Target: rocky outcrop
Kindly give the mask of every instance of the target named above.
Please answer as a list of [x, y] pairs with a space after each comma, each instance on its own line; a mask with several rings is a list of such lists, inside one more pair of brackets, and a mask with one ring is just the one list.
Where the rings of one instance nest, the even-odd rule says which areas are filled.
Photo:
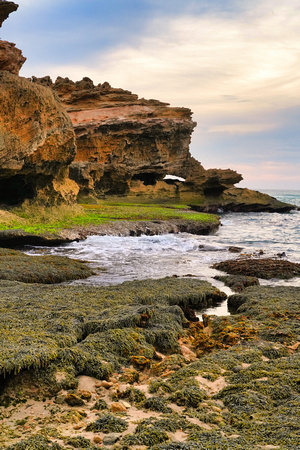
[[74, 201], [78, 192], [77, 184], [68, 178], [68, 167], [75, 155], [75, 141], [73, 128], [70, 118], [53, 93], [51, 89], [32, 83], [25, 79], [4, 71], [0, 75], [0, 203], [13, 204], [19, 203], [26, 198], [36, 199], [45, 204], [62, 201]]
[[[53, 88], [59, 96], [70, 116], [75, 130], [77, 146], [77, 153], [74, 161], [70, 167], [70, 176], [79, 184], [82, 195], [119, 195], [160, 197], [183, 198], [193, 193], [199, 196], [212, 192], [219, 193], [239, 182], [243, 177], [231, 170], [204, 169], [200, 162], [190, 156], [189, 147], [191, 134], [196, 124], [192, 120], [192, 112], [186, 108], [174, 108], [165, 103], [154, 100], [139, 99], [137, 95], [125, 90], [112, 88], [107, 82], [96, 86], [88, 77], [76, 83], [68, 79], [58, 78], [54, 84], [49, 77], [38, 79], [33, 77], [32, 81], [38, 82]], [[186, 179], [185, 183], [175, 178], [163, 180], [167, 174]]]
[[8, 71], [14, 74], [18, 75], [20, 70], [26, 59], [22, 54], [21, 50], [15, 47], [16, 44], [5, 41], [0, 41], [0, 71]]
[[192, 120], [192, 112], [186, 108], [172, 108], [168, 104], [153, 100], [140, 99], [129, 91], [112, 88], [107, 82], [96, 86], [88, 77], [76, 83], [66, 78], [58, 78], [54, 84], [49, 76], [39, 79], [33, 77], [32, 81], [40, 83], [53, 88], [60, 98], [71, 118], [76, 136], [77, 154], [70, 166], [70, 177], [77, 182], [80, 188], [80, 199], [114, 195], [132, 197], [145, 197], [154, 200], [168, 199], [182, 201], [201, 211], [215, 212], [226, 211], [288, 211], [292, 208], [267, 195], [253, 191], [235, 188], [234, 185], [242, 180], [242, 176], [232, 169], [204, 169], [200, 162], [191, 156], [189, 148], [191, 134], [196, 124]]
[[[20, 70], [26, 59], [22, 54], [21, 50], [15, 47], [16, 44], [5, 41], [0, 40], [0, 72], [5, 70], [18, 75]], [[12, 2], [0, 1], [0, 28], [3, 22], [7, 19], [10, 13], [18, 9], [18, 5]]]
[[209, 195], [204, 198], [201, 204], [195, 204], [191, 205], [194, 209], [198, 211], [211, 213], [230, 212], [287, 212], [297, 208], [296, 207], [282, 202], [273, 197], [266, 194], [244, 188], [245, 189], [233, 187], [234, 188], [227, 189], [218, 195]]
[[2, 0], [0, 3], [0, 27], [1, 27], [3, 23], [8, 17], [10, 13], [15, 11], [18, 9], [18, 5], [13, 2], [9, 1], [4, 1]]
[[167, 174], [186, 176], [188, 168], [190, 136], [196, 124], [191, 120], [191, 111], [186, 108], [170, 108], [167, 104], [154, 100], [140, 99], [135, 95], [128, 91], [112, 88], [107, 82], [94, 87], [92, 81], [87, 78], [75, 83], [67, 79], [58, 78], [53, 86], [70, 115], [76, 135], [77, 153], [74, 161], [70, 167], [70, 176], [79, 184], [82, 193], [87, 194], [93, 192], [97, 195], [108, 195], [113, 194], [122, 195], [130, 193], [132, 182], [137, 182], [147, 190], [147, 186], [153, 186]]

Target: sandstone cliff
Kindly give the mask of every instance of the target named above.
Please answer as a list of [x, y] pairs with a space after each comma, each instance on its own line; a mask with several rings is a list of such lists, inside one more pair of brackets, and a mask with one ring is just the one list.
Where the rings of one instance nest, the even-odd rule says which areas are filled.
[[[80, 185], [81, 195], [117, 195], [177, 198], [186, 198], [195, 193], [197, 197], [212, 191], [216, 193], [222, 192], [241, 180], [242, 176], [231, 170], [204, 169], [202, 165], [190, 155], [189, 146], [192, 132], [196, 124], [192, 119], [192, 112], [186, 108], [175, 108], [156, 100], [139, 99], [137, 95], [125, 90], [112, 88], [107, 82], [95, 86], [88, 77], [76, 83], [68, 79], [58, 78], [54, 84], [49, 77], [38, 79], [33, 77], [32, 81], [51, 86], [59, 96], [70, 116], [75, 130], [77, 147], [77, 154], [70, 168], [70, 176]], [[173, 179], [163, 180], [167, 174], [186, 179], [185, 183]]]
[[80, 188], [79, 199], [83, 200], [86, 196], [98, 198], [112, 195], [125, 196], [129, 198], [146, 198], [154, 201], [173, 200], [184, 202], [199, 210], [215, 212], [222, 211], [284, 211], [292, 208], [267, 195], [248, 190], [235, 188], [235, 184], [242, 180], [242, 176], [231, 169], [204, 169], [200, 162], [191, 156], [189, 149], [191, 135], [196, 124], [192, 119], [192, 112], [186, 108], [174, 108], [165, 103], [154, 100], [139, 99], [137, 95], [125, 90], [112, 88], [107, 82], [95, 86], [89, 77], [77, 82], [59, 77], [54, 84], [48, 76], [41, 79], [33, 77], [32, 81], [51, 86], [60, 98], [71, 118], [76, 135], [77, 153], [70, 167], [70, 177], [77, 182]]
[[16, 204], [27, 198], [35, 198], [47, 204], [62, 200], [71, 201], [76, 199], [78, 189], [75, 183], [67, 178], [68, 167], [75, 155], [75, 144], [73, 128], [70, 119], [50, 89], [31, 83], [27, 80], [3, 70], [0, 74], [0, 201], [9, 204]]
[[[20, 51], [11, 43], [0, 40], [0, 202], [14, 204], [29, 198], [45, 203], [53, 203], [59, 201], [75, 201], [79, 190], [79, 200], [102, 197], [112, 195], [149, 198], [153, 200], [171, 200], [181, 201], [203, 210], [286, 210], [286, 206], [268, 196], [251, 191], [234, 188], [235, 184], [242, 180], [242, 176], [231, 169], [204, 169], [200, 162], [192, 157], [189, 150], [191, 135], [196, 124], [192, 119], [192, 112], [187, 108], [176, 108], [156, 100], [146, 100], [126, 90], [113, 88], [106, 82], [95, 86], [89, 78], [76, 82], [58, 77], [54, 84], [49, 77], [27, 80], [17, 76], [25, 59]], [[18, 6], [12, 2], [0, 1], [0, 25]]]
[[[17, 76], [22, 65], [26, 59], [14, 44], [4, 41], [0, 41], [0, 203], [13, 204], [19, 203], [26, 199], [34, 199], [46, 204], [62, 201], [75, 201], [78, 191], [76, 183], [68, 178], [68, 167], [75, 155], [75, 138], [72, 124], [69, 117], [51, 89], [32, 83], [26, 79]], [[11, 12], [16, 10], [18, 6], [12, 2], [0, 1], [0, 21], [1, 25]]]

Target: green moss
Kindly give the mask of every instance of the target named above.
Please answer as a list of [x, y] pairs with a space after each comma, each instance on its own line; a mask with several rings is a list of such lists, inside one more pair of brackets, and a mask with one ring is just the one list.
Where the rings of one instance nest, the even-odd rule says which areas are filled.
[[78, 226], [97, 225], [110, 222], [124, 220], [130, 221], [161, 220], [175, 220], [177, 219], [200, 223], [209, 223], [218, 224], [219, 220], [218, 216], [193, 211], [183, 205], [127, 203], [121, 203], [111, 202], [107, 200], [96, 204], [76, 205], [70, 206], [64, 205], [57, 207], [42, 208], [41, 206], [26, 203], [20, 207], [11, 209], [13, 214], [11, 221], [7, 219], [0, 224], [0, 229], [4, 230], [13, 229], [19, 229], [31, 234], [48, 233], [55, 233], [62, 229], [71, 228]]

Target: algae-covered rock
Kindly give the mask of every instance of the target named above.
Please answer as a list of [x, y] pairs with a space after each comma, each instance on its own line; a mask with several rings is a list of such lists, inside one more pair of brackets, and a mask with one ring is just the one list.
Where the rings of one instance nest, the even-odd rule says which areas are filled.
[[224, 261], [213, 265], [214, 268], [233, 275], [240, 275], [252, 277], [256, 277], [266, 279], [276, 278], [285, 279], [294, 278], [292, 277], [300, 276], [300, 264], [281, 259], [264, 258], [260, 259], [250, 258], [244, 258], [246, 259], [230, 260]]
[[246, 276], [240, 275], [233, 275], [229, 276], [215, 276], [214, 278], [220, 281], [224, 282], [225, 285], [229, 287], [233, 290], [239, 292], [243, 291], [246, 287], [252, 286], [255, 285], [259, 285], [259, 280], [255, 277]]
[[48, 439], [41, 435], [37, 435], [21, 441], [8, 447], [7, 446], [7, 450], [64, 450], [64, 447], [61, 447], [59, 444], [52, 442]]
[[[74, 367], [75, 373], [89, 375], [105, 380], [122, 364], [130, 365], [133, 356], [143, 356], [150, 360], [156, 356], [155, 347], [163, 348], [170, 352], [180, 350], [177, 339], [186, 320], [179, 305], [189, 303], [200, 305], [216, 294], [216, 290], [209, 285], [198, 280], [168, 278], [160, 280], [146, 280], [139, 282], [129, 282], [113, 287], [65, 286], [26, 285], [18, 282], [1, 281], [0, 308], [0, 336], [1, 343], [0, 374], [16, 373], [25, 369], [31, 370], [46, 367], [54, 360], [58, 366]], [[147, 328], [140, 322], [146, 313], [149, 317]]]
[[110, 413], [106, 413], [101, 416], [94, 422], [93, 422], [87, 426], [87, 431], [93, 431], [95, 432], [100, 431], [104, 433], [121, 432], [125, 431], [128, 427], [128, 423], [124, 420]]
[[57, 256], [35, 256], [27, 255], [19, 251], [8, 249], [0, 249], [0, 279], [5, 280], [19, 281], [27, 283], [40, 283], [49, 284], [58, 283], [71, 280], [87, 278], [93, 275], [93, 271], [84, 264], [83, 262], [65, 257]]

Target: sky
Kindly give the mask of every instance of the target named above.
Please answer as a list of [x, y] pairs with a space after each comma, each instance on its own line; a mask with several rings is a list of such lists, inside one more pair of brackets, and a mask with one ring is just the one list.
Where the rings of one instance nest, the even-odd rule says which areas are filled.
[[206, 168], [231, 168], [242, 174], [245, 179], [237, 186], [260, 190], [275, 189], [300, 189], [300, 0], [79, 0], [15, 0], [19, 7], [2, 26], [0, 38], [15, 43], [27, 59], [19, 74], [25, 77], [50, 75], [54, 81], [57, 76], [68, 77], [74, 81], [89, 77], [97, 84], [107, 81], [113, 86], [129, 90], [141, 97], [158, 99], [172, 105], [191, 108], [197, 126], [192, 136], [190, 151]]

